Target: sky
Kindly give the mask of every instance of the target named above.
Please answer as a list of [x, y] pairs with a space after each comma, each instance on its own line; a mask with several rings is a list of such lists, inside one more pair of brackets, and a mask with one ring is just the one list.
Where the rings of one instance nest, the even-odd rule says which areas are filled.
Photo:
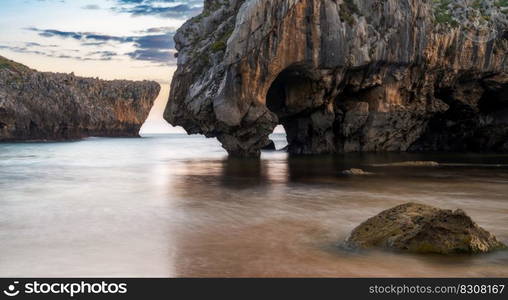
[[176, 68], [175, 52], [173, 38], [174, 33], [187, 19], [200, 13], [203, 5], [203, 0], [0, 0], [0, 55], [24, 64], [40, 71], [74, 73], [79, 76], [96, 77], [103, 79], [155, 80], [161, 84], [162, 90], [142, 132], [183, 132], [182, 129], [173, 128], [161, 118], [168, 96], [171, 77]]

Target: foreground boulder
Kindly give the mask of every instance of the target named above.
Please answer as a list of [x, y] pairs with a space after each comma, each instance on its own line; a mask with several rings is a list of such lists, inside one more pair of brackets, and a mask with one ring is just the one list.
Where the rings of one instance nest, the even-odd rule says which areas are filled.
[[146, 81], [140, 82], [115, 80], [107, 81], [89, 78], [77, 77], [71, 74], [41, 73], [0, 56], [0, 141], [19, 141], [76, 139], [92, 136], [121, 137], [133, 137], [137, 136], [142, 125], [146, 119], [160, 90], [159, 83]]
[[307, 154], [370, 151], [508, 151], [508, 28], [506, 20], [507, 1], [433, 0], [205, 0], [205, 7], [202, 14], [188, 21], [174, 36], [178, 52], [178, 68], [173, 78], [170, 100], [164, 116], [171, 124], [183, 126], [189, 133], [216, 137], [232, 156], [257, 156], [277, 124], [282, 124], [287, 132], [290, 153]]
[[419, 253], [455, 254], [464, 253], [472, 254], [484, 253], [507, 247], [497, 240], [495, 236], [480, 227], [468, 216], [461, 210], [451, 211], [414, 203], [408, 203], [382, 212], [378, 215], [368, 220], [356, 228], [346, 242], [349, 246], [357, 248], [384, 248]]

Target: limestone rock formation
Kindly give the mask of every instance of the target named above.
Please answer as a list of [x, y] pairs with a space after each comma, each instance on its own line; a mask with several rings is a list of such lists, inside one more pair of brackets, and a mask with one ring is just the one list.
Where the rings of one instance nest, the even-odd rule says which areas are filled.
[[305, 154], [370, 151], [508, 151], [508, 28], [506, 20], [507, 7], [505, 1], [442, 0], [205, 0], [205, 8], [202, 14], [188, 21], [175, 36], [178, 53], [178, 69], [173, 79], [170, 100], [164, 116], [172, 125], [181, 125], [191, 134], [201, 133], [209, 137], [217, 137], [230, 154], [240, 156], [257, 156], [277, 124], [282, 124], [288, 133], [289, 153]]
[[450, 211], [413, 203], [408, 203], [385, 211], [363, 223], [354, 230], [347, 241], [347, 245], [358, 248], [383, 248], [420, 253], [456, 254], [461, 253], [484, 253], [500, 249], [506, 248], [495, 236], [480, 227], [475, 223], [462, 210]]
[[268, 151], [273, 151], [277, 150], [274, 141], [270, 140], [269, 139], [268, 144], [261, 148], [261, 150]]
[[75, 139], [92, 136], [125, 137], [132, 137], [137, 136], [142, 125], [146, 119], [160, 90], [160, 86], [156, 82], [110, 81], [77, 77], [71, 74], [41, 73], [7, 59], [0, 57], [0, 141], [54, 140]]

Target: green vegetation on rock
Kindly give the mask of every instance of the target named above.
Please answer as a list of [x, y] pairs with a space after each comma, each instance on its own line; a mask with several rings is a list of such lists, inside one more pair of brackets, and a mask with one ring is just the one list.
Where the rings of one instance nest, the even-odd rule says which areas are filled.
[[495, 21], [493, 17], [499, 17], [499, 13], [508, 14], [508, 0], [466, 0], [462, 1], [454, 0], [433, 0], [434, 15], [436, 23], [449, 25], [453, 27], [457, 27], [464, 23], [472, 23], [476, 26], [480, 26]]
[[340, 6], [339, 17], [340, 15], [341, 20], [345, 21], [346, 22], [351, 26], [355, 24], [355, 19], [353, 16], [354, 14], [359, 15], [361, 15], [360, 11], [358, 7], [355, 3], [354, 0], [344, 0], [344, 1]]
[[30, 70], [29, 68], [21, 64], [10, 60], [4, 57], [0, 56], [0, 70], [4, 69], [8, 69], [19, 72], [22, 72]]
[[226, 32], [218, 39], [211, 45], [211, 50], [214, 52], [224, 51], [227, 47], [227, 42], [230, 36], [231, 36], [233, 32], [234, 31], [230, 30]]
[[438, 24], [447, 24], [452, 26], [456, 28], [459, 24], [454, 18], [450, 9], [449, 8], [450, 4], [454, 1], [450, 0], [433, 0], [434, 7], [434, 11], [435, 19]]

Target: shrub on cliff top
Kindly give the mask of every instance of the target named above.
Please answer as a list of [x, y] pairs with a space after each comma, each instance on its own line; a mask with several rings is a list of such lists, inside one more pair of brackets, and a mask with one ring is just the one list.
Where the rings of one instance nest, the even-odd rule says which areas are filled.
[[0, 56], [0, 70], [5, 69], [9, 69], [13, 71], [20, 72], [25, 72], [31, 69], [19, 63], [17, 63], [8, 59], [4, 57]]

